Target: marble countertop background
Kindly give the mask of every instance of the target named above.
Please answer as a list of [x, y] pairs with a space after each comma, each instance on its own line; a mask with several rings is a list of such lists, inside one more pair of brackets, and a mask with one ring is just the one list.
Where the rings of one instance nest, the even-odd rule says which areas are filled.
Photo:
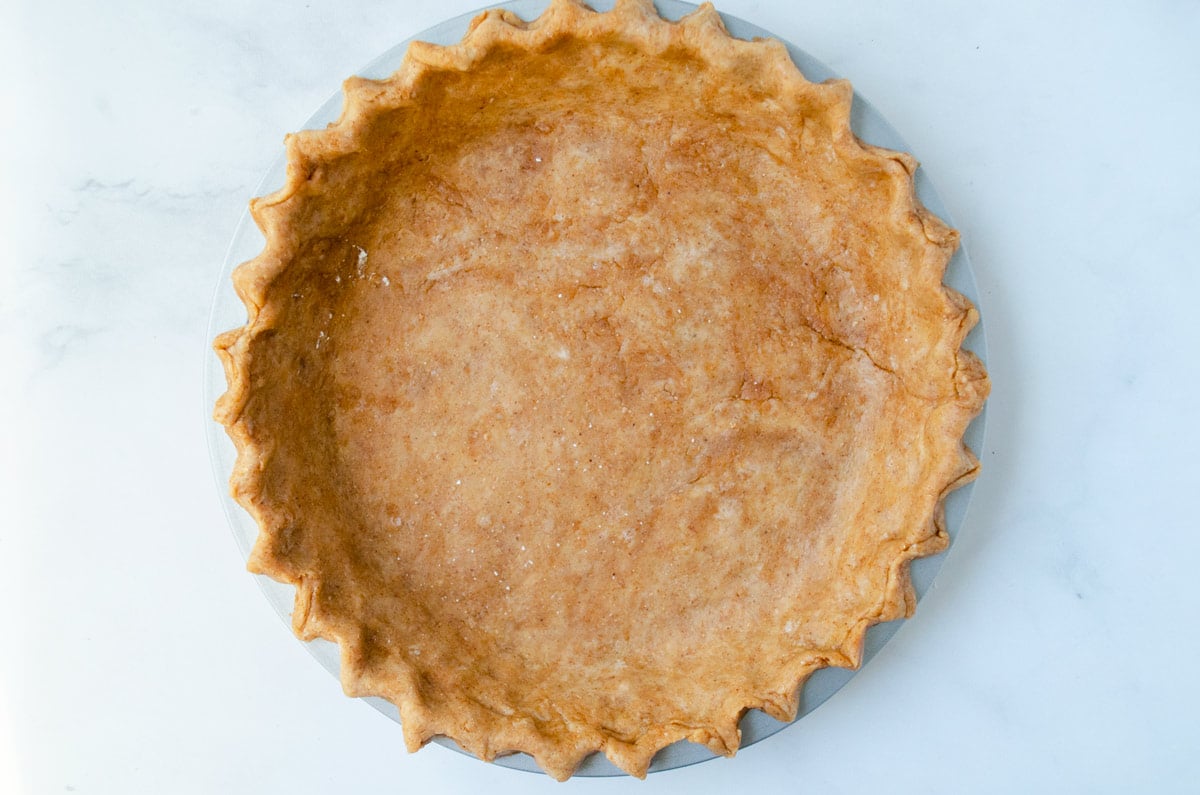
[[301, 649], [242, 568], [209, 469], [201, 381], [209, 306], [226, 247], [247, 202], [282, 142], [348, 75], [397, 42], [481, 0], [47, 3], [22, 1], [0, 12], [0, 349], [7, 361], [0, 379], [0, 792], [12, 793], [591, 792], [795, 791], [800, 792], [1195, 792], [1200, 785], [1200, 688], [1197, 670], [1199, 432], [1191, 413], [1200, 382], [1197, 242], [1200, 238], [1200, 150], [1197, 146], [1200, 6], [1189, 2], [1111, 3], [808, 3], [726, 0], [718, 7], [787, 38], [851, 79], [913, 146], [962, 232], [979, 284], [994, 383], [983, 473], [958, 541], [917, 615], [846, 689], [801, 722], [729, 759], [633, 779], [576, 780], [568, 784], [477, 762], [436, 746], [407, 756], [396, 724], [341, 693], [337, 683]]

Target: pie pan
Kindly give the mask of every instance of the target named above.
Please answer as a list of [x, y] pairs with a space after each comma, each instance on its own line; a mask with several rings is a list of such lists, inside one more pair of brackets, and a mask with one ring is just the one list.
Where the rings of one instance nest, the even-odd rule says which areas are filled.
[[[210, 325], [210, 337], [244, 322], [244, 310], [229, 284], [233, 267], [257, 254], [263, 243], [260, 235], [247, 215], [237, 229], [217, 288]], [[851, 119], [856, 136], [868, 143], [907, 152], [908, 148], [872, 107], [856, 97]], [[803, 689], [798, 716], [802, 716], [827, 699], [853, 675], [853, 671], [826, 667], [811, 676]], [[706, 748], [681, 741], [660, 751], [649, 770], [668, 769], [711, 758], [714, 754]], [[233, 466], [235, 452], [219, 426], [209, 422], [209, 438], [215, 475], [223, 490]], [[965, 253], [960, 247], [946, 271], [945, 283], [978, 305], [978, 298]], [[233, 500], [227, 497], [224, 504], [242, 554], [248, 555], [259, 527]], [[748, 745], [786, 726], [758, 711], [750, 711], [741, 722], [742, 745]], [[451, 45], [462, 37], [474, 13], [445, 22], [417, 36], [413, 39]], [[953, 538], [961, 525], [971, 490], [970, 485], [951, 494], [946, 501], [946, 531]], [[260, 583], [273, 606], [285, 620], [292, 611], [293, 588], [259, 577]], [[941, 556], [916, 560], [910, 571], [918, 598], [928, 588], [941, 563]], [[391, 73], [399, 64], [408, 43], [404, 42], [375, 61], [359, 73], [364, 77], [381, 78]], [[206, 414], [226, 386], [214, 355], [206, 358], [205, 405]], [[819, 81], [833, 76], [829, 70], [796, 48], [788, 46], [791, 57], [810, 81]], [[899, 622], [888, 622], [874, 626], [867, 634], [863, 659], [868, 661], [895, 631]], [[341, 94], [333, 96], [304, 126], [316, 130], [337, 118], [342, 103]], [[930, 211], [946, 219], [945, 209], [920, 171], [916, 175], [917, 196]], [[339, 666], [336, 645], [318, 640], [309, 642], [309, 649], [326, 668], [336, 674]], [[593, 755], [580, 766], [575, 775], [612, 775], [621, 772], [601, 756]], [[740, 38], [764, 37], [770, 34], [738, 19], [723, 17], [730, 34]], [[283, 181], [284, 163], [282, 157], [264, 179], [256, 195], [268, 193]], [[518, 2], [503, 5], [525, 19], [536, 18], [544, 3]], [[686, 3], [658, 3], [659, 13], [673, 20], [695, 9]], [[970, 449], [981, 449], [983, 420], [980, 414], [963, 439]], [[531, 759], [519, 753], [497, 759], [498, 764], [536, 771]], [[964, 347], [985, 358], [982, 326], [977, 326]], [[396, 708], [382, 699], [368, 698], [370, 703], [395, 718]], [[443, 744], [453, 745], [450, 740], [436, 739]]]

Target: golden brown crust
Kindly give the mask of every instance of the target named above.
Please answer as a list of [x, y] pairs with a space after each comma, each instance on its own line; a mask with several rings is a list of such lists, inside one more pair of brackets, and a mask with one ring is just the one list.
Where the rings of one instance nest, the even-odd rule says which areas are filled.
[[413, 44], [397, 74], [384, 81], [349, 80], [342, 117], [327, 129], [288, 136], [288, 182], [251, 206], [267, 247], [234, 274], [248, 324], [216, 339], [229, 385], [215, 412], [239, 449], [230, 489], [262, 529], [248, 566], [296, 588], [295, 632], [340, 643], [345, 692], [383, 696], [397, 703], [410, 750], [443, 733], [482, 758], [523, 750], [561, 780], [595, 749], [640, 777], [659, 748], [685, 738], [731, 755], [740, 742], [737, 720], [750, 707], [787, 720], [796, 714], [799, 685], [820, 666], [858, 666], [866, 628], [914, 610], [908, 563], [946, 547], [942, 500], [979, 469], [960, 439], [989, 391], [984, 368], [961, 344], [977, 317], [973, 306], [940, 282], [958, 236], [916, 201], [911, 156], [864, 145], [849, 131], [850, 85], [807, 83], [778, 42], [732, 40], [709, 5], [675, 24], [659, 19], [649, 0], [630, 0], [601, 15], [571, 0], [558, 0], [532, 23], [501, 10], [483, 13], [456, 47]]

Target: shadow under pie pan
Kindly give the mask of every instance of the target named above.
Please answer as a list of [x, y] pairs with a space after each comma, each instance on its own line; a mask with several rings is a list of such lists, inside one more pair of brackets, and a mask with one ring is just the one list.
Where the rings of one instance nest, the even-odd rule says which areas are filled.
[[[204, 408], [211, 461], [229, 523], [241, 553], [248, 559], [260, 530], [257, 522], [230, 496], [228, 485], [238, 454], [221, 424], [206, 419], [228, 385], [218, 357], [209, 350], [205, 360]], [[246, 323], [246, 309], [233, 288], [231, 276], [237, 266], [257, 256], [263, 249], [264, 237], [247, 212], [236, 229], [217, 284], [209, 325], [209, 339]], [[478, 11], [443, 22], [392, 48], [357, 73], [363, 78], [385, 79], [399, 68], [409, 44], [415, 40], [441, 45], [454, 45], [464, 37]], [[903, 140], [872, 106], [855, 94], [849, 122], [856, 137], [867, 144], [901, 152], [909, 151]], [[823, 666], [808, 676], [800, 690], [796, 721], [826, 701], [854, 676], [854, 669]], [[648, 767], [649, 772], [676, 768], [714, 758], [716, 754], [706, 746], [680, 740], [659, 750]], [[945, 269], [944, 284], [979, 307], [978, 293], [966, 252], [959, 246]], [[757, 709], [748, 709], [739, 722], [742, 748], [770, 736], [789, 725]], [[962, 525], [973, 488], [970, 482], [944, 496], [945, 519], [942, 529], [952, 542]], [[913, 590], [917, 599], [926, 593], [943, 563], [944, 553], [914, 558], [909, 565]], [[284, 620], [291, 623], [296, 589], [259, 574], [257, 580], [271, 604]], [[862, 663], [871, 660], [895, 633], [903, 620], [891, 620], [869, 626], [862, 648]], [[836, 77], [831, 70], [795, 46], [785, 43], [789, 56], [808, 80], [817, 83]], [[931, 214], [950, 222], [945, 208], [922, 169], [913, 176], [917, 198]], [[317, 638], [305, 644], [314, 657], [335, 676], [340, 676], [339, 645]], [[576, 776], [624, 775], [623, 771], [598, 752], [588, 755], [573, 772]], [[344, 95], [336, 93], [302, 127], [307, 130], [319, 130], [340, 118]], [[777, 38], [740, 18], [721, 16], [729, 35], [740, 39]], [[286, 181], [287, 161], [282, 155], [265, 175], [255, 195], [262, 196], [278, 189]], [[545, 0], [520, 0], [498, 5], [529, 21], [545, 11]], [[961, 437], [968, 448], [977, 451], [983, 446], [985, 411], [980, 411]], [[677, 20], [697, 10], [693, 5], [672, 0], [659, 0], [655, 5], [663, 19]], [[982, 322], [972, 329], [961, 346], [986, 363], [986, 346]], [[497, 756], [495, 764], [540, 773], [538, 765], [525, 752]], [[386, 699], [371, 696], [363, 700], [399, 722], [398, 708]], [[439, 734], [431, 741], [461, 751], [453, 741]], [[608, 10], [612, 2], [589, 3], [598, 11]]]

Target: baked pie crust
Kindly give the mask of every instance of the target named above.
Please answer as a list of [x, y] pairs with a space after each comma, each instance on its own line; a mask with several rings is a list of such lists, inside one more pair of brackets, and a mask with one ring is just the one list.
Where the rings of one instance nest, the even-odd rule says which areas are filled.
[[867, 627], [914, 611], [909, 561], [944, 549], [943, 498], [979, 469], [961, 438], [989, 392], [984, 368], [961, 344], [978, 317], [970, 303], [941, 283], [958, 236], [917, 202], [911, 156], [864, 145], [850, 131], [848, 82], [807, 83], [778, 42], [733, 40], [710, 5], [673, 24], [658, 17], [650, 0], [628, 0], [601, 14], [571, 0], [557, 0], [532, 23], [500, 9], [482, 13], [458, 46], [411, 45], [401, 68], [387, 80], [350, 79], [342, 118], [326, 129], [289, 135], [286, 185], [250, 205], [266, 248], [233, 275], [249, 321], [216, 339], [229, 384], [215, 411], [239, 449], [231, 492], [261, 527], [248, 568], [295, 587], [295, 634], [339, 642], [344, 691], [396, 702], [410, 751], [443, 734], [483, 759], [523, 750], [560, 780], [596, 749], [632, 775], [643, 776], [656, 751], [682, 738], [730, 756], [740, 744], [739, 717], [754, 707], [784, 721], [796, 716], [799, 686], [818, 667], [859, 665]]

